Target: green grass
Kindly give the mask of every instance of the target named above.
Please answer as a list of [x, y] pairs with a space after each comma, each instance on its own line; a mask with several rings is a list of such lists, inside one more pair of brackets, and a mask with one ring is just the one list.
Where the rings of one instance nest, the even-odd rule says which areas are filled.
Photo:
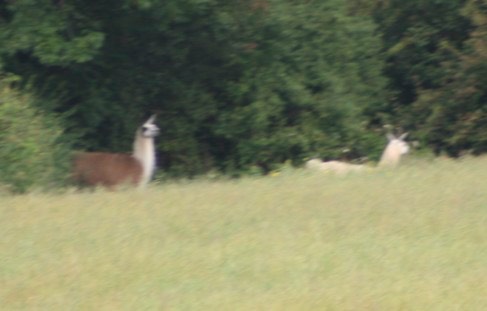
[[0, 197], [0, 310], [439, 310], [487, 310], [487, 157], [459, 161], [411, 161], [395, 171], [376, 172], [339, 177], [308, 173], [302, 170], [286, 171], [275, 177], [247, 178], [234, 181], [197, 181], [156, 185], [145, 191], [44, 194]]

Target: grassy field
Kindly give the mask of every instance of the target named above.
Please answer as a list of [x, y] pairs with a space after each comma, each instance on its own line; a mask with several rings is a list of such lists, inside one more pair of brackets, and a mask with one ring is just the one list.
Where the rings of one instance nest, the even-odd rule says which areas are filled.
[[274, 177], [247, 178], [231, 181], [214, 181], [204, 180], [156, 185], [145, 191], [44, 194], [0, 197], [0, 310], [435, 310], [487, 310], [487, 157], [455, 161], [441, 160], [433, 162], [411, 160], [396, 171], [366, 173], [341, 177], [312, 174], [303, 170], [285, 171]]

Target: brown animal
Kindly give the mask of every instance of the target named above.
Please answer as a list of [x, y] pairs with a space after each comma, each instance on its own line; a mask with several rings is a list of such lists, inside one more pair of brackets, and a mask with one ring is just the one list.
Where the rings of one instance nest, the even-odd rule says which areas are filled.
[[79, 183], [91, 186], [103, 186], [112, 189], [120, 185], [131, 185], [141, 187], [145, 186], [151, 178], [155, 168], [155, 156], [154, 137], [158, 135], [159, 131], [158, 127], [153, 123], [156, 116], [151, 116], [136, 132], [133, 154], [128, 154], [97, 152], [85, 152], [79, 153], [74, 156], [73, 167], [73, 179]]

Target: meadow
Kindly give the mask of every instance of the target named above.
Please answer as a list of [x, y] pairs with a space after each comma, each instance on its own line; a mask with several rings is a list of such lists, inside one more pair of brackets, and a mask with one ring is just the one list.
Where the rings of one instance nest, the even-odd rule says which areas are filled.
[[94, 192], [67, 191], [59, 194], [39, 193], [0, 197], [0, 309], [5, 310], [427, 310], [487, 310], [487, 157], [458, 160], [409, 160], [398, 169], [353, 174], [343, 177], [290, 169], [265, 177], [250, 177], [233, 180], [205, 179], [154, 184], [144, 191]]

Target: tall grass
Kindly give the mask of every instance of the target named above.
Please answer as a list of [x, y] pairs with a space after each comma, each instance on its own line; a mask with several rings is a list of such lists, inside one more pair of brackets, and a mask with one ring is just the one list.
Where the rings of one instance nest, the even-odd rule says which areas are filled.
[[156, 185], [146, 191], [71, 193], [59, 195], [37, 194], [0, 198], [0, 304], [3, 310], [442, 310], [487, 310], [487, 158], [477, 158], [460, 161], [412, 162], [396, 170], [338, 177], [295, 171], [282, 172], [279, 176], [228, 181], [201, 181]]

